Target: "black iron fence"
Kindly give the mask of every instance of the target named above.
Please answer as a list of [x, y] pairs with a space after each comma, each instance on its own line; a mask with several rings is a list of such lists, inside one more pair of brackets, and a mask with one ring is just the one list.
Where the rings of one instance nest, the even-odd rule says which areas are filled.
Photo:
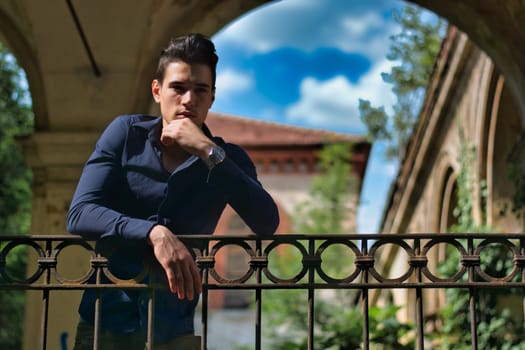
[[[182, 236], [181, 239], [201, 240], [207, 242], [205, 249], [195, 250], [197, 264], [203, 273], [202, 314], [202, 348], [206, 349], [208, 329], [208, 295], [211, 290], [253, 290], [255, 295], [255, 332], [254, 349], [261, 349], [262, 339], [262, 291], [272, 289], [299, 289], [307, 291], [308, 303], [304, 305], [308, 312], [308, 349], [314, 349], [314, 320], [316, 293], [324, 289], [349, 289], [358, 291], [363, 317], [362, 349], [370, 349], [370, 334], [369, 311], [372, 294], [387, 289], [408, 289], [415, 292], [412, 307], [415, 311], [416, 349], [425, 349], [424, 290], [431, 289], [462, 288], [469, 293], [469, 312], [472, 349], [478, 349], [477, 292], [482, 288], [525, 288], [525, 234], [404, 234], [302, 235], [288, 234], [265, 238], [253, 236]], [[107, 259], [95, 252], [93, 242], [88, 242], [77, 236], [0, 236], [0, 289], [35, 290], [42, 292], [41, 349], [46, 349], [50, 299], [50, 292], [62, 290], [128, 288], [149, 289], [151, 297], [149, 302], [150, 314], [148, 322], [148, 344], [154, 349], [152, 335], [155, 324], [151, 315], [155, 286], [140, 283], [141, 276], [130, 280], [122, 280], [113, 275], [108, 267]], [[72, 246], [80, 247], [88, 253], [89, 259], [87, 272], [82, 276], [73, 279], [63, 276], [57, 266], [64, 249]], [[36, 267], [21, 279], [11, 275], [6, 263], [12, 250], [19, 246], [26, 246], [36, 260], [30, 266]], [[227, 247], [234, 247], [245, 256], [245, 269], [233, 277], [227, 272], [216, 267], [217, 258]], [[501, 247], [506, 253], [502, 256], [512, 268], [504, 275], [493, 276], [483, 266], [484, 252], [493, 245]], [[278, 273], [279, 255], [294, 250], [297, 264], [293, 273], [283, 276]], [[342, 265], [337, 273], [326, 268], [324, 261], [329, 251], [336, 247]], [[449, 276], [440, 275], [439, 265], [452, 255], [457, 257], [457, 269]], [[95, 349], [100, 330], [100, 302], [95, 307]], [[87, 283], [94, 276], [96, 281], [101, 281], [104, 275], [114, 284]]]

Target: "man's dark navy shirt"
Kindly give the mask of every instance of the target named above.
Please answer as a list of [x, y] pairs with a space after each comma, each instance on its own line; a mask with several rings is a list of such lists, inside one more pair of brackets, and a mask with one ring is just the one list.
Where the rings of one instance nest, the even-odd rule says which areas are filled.
[[[147, 237], [154, 224], [166, 225], [174, 234], [212, 234], [226, 204], [231, 205], [255, 234], [269, 235], [275, 232], [279, 221], [278, 213], [275, 203], [258, 181], [254, 165], [246, 153], [237, 145], [226, 143], [219, 137], [213, 137], [205, 125], [201, 128], [206, 135], [225, 150], [227, 156], [223, 162], [210, 171], [203, 161], [194, 156], [170, 174], [162, 165], [160, 138], [162, 127], [162, 118], [142, 115], [119, 116], [110, 123], [97, 142], [96, 147], [85, 166], [72, 201], [67, 218], [67, 228], [69, 232], [81, 235], [87, 239], [97, 239], [97, 249], [109, 258], [109, 269], [117, 278], [126, 279], [134, 277], [142, 270], [146, 260], [154, 260], [151, 247], [147, 244]], [[146, 328], [148, 291], [109, 290], [102, 293], [102, 328], [121, 333], [135, 332]], [[193, 317], [197, 300], [180, 300], [166, 289], [157, 291], [155, 298], [155, 339], [161, 343], [179, 335], [193, 332]], [[78, 312], [83, 320], [93, 324], [96, 290], [85, 290]], [[159, 264], [154, 264], [149, 281], [160, 279], [166, 283], [163, 271]]]

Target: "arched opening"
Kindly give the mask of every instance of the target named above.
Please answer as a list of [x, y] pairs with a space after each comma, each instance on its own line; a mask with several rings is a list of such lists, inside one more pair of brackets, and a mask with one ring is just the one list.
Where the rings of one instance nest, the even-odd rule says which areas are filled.
[[[17, 144], [17, 138], [29, 136], [33, 131], [34, 120], [31, 105], [31, 96], [27, 90], [27, 81], [25, 73], [18, 63], [17, 59], [4, 43], [0, 41], [0, 205], [0, 248], [5, 248], [5, 242], [1, 238], [6, 235], [27, 235], [31, 224], [32, 173], [26, 165], [22, 154]], [[0, 312], [2, 316], [0, 338], [0, 348], [21, 348], [24, 331], [23, 323], [25, 308], [25, 292], [21, 290], [9, 290], [0, 292]], [[1, 267], [13, 276], [23, 281], [26, 273], [28, 248], [24, 246], [10, 251], [6, 258], [2, 257]]]
[[35, 130], [47, 130], [49, 126], [48, 112], [44, 87], [39, 64], [37, 60], [37, 55], [35, 54], [24, 33], [20, 32], [19, 27], [13, 22], [12, 18], [8, 15], [0, 7], [0, 40], [10, 51], [17, 60], [17, 65], [24, 70], [24, 79], [27, 84], [25, 88], [29, 93], [31, 97], [31, 106], [34, 117], [34, 126]]
[[[437, 219], [438, 228], [435, 233], [445, 233], [450, 232], [450, 228], [457, 223], [457, 217], [453, 214], [458, 205], [456, 176], [452, 168], [449, 164], [444, 170], [441, 177], [435, 179], [440, 183], [436, 195]], [[445, 304], [445, 295], [442, 290], [438, 289], [425, 291], [425, 317], [427, 320], [427, 330], [430, 332], [437, 331], [440, 327], [440, 317], [439, 313]], [[438, 243], [427, 253], [428, 263], [428, 269], [435, 275], [443, 278], [440, 269], [446, 261], [451, 251], [449, 244]], [[413, 293], [411, 297], [416, 297]]]
[[452, 168], [449, 168], [444, 179], [444, 184], [442, 193], [441, 197], [442, 199], [441, 203], [442, 203], [440, 214], [440, 225], [439, 232], [449, 232], [452, 226], [458, 223], [457, 218], [454, 214], [454, 211], [457, 206], [458, 202], [457, 193], [457, 185], [455, 177]]
[[[47, 110], [43, 110], [45, 111], [41, 113], [37, 113], [37, 114], [39, 118], [37, 122], [42, 123], [40, 127], [39, 125], [39, 130], [46, 130], [48, 125], [47, 121], [45, 123], [44, 120], [47, 120], [47, 114]], [[54, 209], [57, 207], [61, 207], [65, 204], [61, 202], [62, 198], [59, 199], [61, 200], [56, 200], [56, 203], [52, 203], [57, 205], [55, 207], [53, 204], [52, 208]], [[27, 55], [27, 57], [37, 57], [37, 55]], [[56, 219], [60, 225], [60, 217], [56, 218]], [[60, 123], [56, 123], [59, 128], [61, 127]], [[35, 86], [39, 84], [33, 84], [32, 82], [31, 86]], [[340, 83], [342, 81], [338, 80], [340, 81], [336, 81], [336, 83]], [[41, 101], [45, 101], [44, 97]], [[144, 71], [139, 72], [144, 74]], [[0, 23], [5, 23], [2, 21], [0, 21]], [[344, 86], [344, 84], [342, 85], [338, 85], [340, 86]], [[41, 96], [45, 96], [42, 93]], [[308, 35], [304, 35], [305, 37]], [[188, 22], [183, 22], [186, 23]], [[42, 91], [43, 93], [43, 88]], [[59, 116], [62, 117], [64, 116]], [[51, 198], [54, 199], [56, 198]], [[43, 203], [46, 204], [48, 203]]]
[[483, 219], [489, 227], [492, 225], [492, 200], [490, 200], [492, 191], [492, 179], [493, 173], [490, 169], [489, 165], [493, 156], [493, 148], [494, 144], [491, 140], [491, 129], [493, 128], [494, 116], [497, 115], [497, 110], [500, 102], [501, 90], [503, 86], [503, 80], [500, 74], [496, 71], [494, 71], [491, 76], [489, 86], [487, 93], [487, 97], [485, 117], [483, 118], [483, 122], [480, 145], [481, 145], [480, 154], [478, 155], [479, 161], [479, 165], [480, 179], [485, 180], [486, 188], [485, 194], [481, 198], [481, 208], [485, 216]]
[[492, 221], [492, 226], [502, 232], [518, 232], [522, 230], [522, 222], [513, 212], [513, 204], [511, 200], [516, 190], [516, 178], [513, 182], [509, 177], [511, 170], [520, 168], [520, 162], [523, 146], [521, 137], [524, 131], [524, 127], [515, 104], [514, 100], [504, 82], [503, 77], [499, 77], [492, 111], [491, 124], [489, 135], [489, 151], [487, 164], [490, 193], [490, 214]]

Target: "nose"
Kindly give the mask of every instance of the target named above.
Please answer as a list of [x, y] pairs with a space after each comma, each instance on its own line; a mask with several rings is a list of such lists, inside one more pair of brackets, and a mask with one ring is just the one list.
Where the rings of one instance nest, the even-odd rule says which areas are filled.
[[185, 105], [192, 105], [194, 100], [194, 94], [192, 90], [193, 89], [188, 89], [184, 94], [182, 97], [182, 103]]

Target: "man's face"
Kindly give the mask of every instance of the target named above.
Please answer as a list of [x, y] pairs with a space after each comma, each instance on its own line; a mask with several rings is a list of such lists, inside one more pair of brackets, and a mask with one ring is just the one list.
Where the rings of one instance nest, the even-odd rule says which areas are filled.
[[212, 76], [210, 68], [204, 64], [190, 64], [180, 61], [176, 61], [170, 63], [166, 68], [164, 75], [164, 79], [162, 84], [157, 80], [152, 81], [152, 93], [156, 102], [160, 104], [160, 109], [163, 120], [163, 125], [166, 125], [175, 119], [190, 118], [196, 125], [201, 126], [204, 122], [215, 97], [215, 91], [212, 87]]

